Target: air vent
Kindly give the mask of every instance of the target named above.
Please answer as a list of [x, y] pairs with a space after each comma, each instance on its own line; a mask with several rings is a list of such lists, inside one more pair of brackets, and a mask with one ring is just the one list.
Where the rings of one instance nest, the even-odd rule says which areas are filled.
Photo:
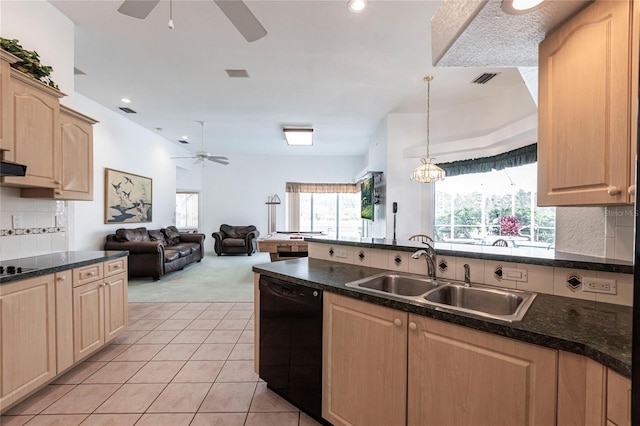
[[130, 114], [134, 114], [137, 112], [127, 107], [119, 107], [119, 109], [126, 113]]
[[500, 73], [483, 73], [474, 79], [471, 83], [472, 84], [485, 84], [492, 79], [498, 75]]
[[247, 78], [250, 76], [249, 75], [246, 69], [226, 69], [225, 71], [230, 78]]
[[184, 144], [189, 144], [189, 142], [185, 140], [178, 140], [179, 143]]
[[83, 71], [75, 67], [74, 68], [74, 75], [85, 75], [87, 74]]

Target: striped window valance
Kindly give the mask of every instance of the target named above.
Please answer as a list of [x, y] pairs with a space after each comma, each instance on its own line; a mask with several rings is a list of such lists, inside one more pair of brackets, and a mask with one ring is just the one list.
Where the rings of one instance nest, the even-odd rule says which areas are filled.
[[310, 183], [290, 182], [286, 182], [286, 192], [289, 193], [356, 193], [360, 191], [359, 185], [352, 183]]
[[537, 144], [532, 144], [527, 146], [493, 156], [445, 163], [439, 163], [438, 166], [445, 170], [447, 177], [473, 173], [489, 172], [494, 169], [501, 170], [507, 167], [514, 167], [537, 162]]

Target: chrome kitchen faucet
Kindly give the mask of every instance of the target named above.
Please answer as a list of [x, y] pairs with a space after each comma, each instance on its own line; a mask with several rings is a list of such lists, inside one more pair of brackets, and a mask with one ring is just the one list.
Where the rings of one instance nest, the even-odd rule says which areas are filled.
[[429, 243], [425, 243], [427, 248], [419, 250], [412, 254], [412, 259], [417, 259], [424, 255], [427, 264], [427, 271], [428, 275], [432, 280], [436, 280], [436, 251]]

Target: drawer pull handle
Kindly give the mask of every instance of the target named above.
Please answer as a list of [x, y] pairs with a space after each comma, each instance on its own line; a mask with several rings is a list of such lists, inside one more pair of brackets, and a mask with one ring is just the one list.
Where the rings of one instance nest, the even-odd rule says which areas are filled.
[[614, 196], [620, 194], [620, 192], [621, 192], [619, 188], [615, 186], [610, 186], [607, 190], [608, 195]]
[[395, 320], [394, 318], [394, 324], [397, 326], [402, 326], [402, 321], [400, 319], [396, 318]]
[[417, 326], [414, 322], [410, 322], [409, 325], [409, 329], [414, 330], [418, 329], [417, 328]]

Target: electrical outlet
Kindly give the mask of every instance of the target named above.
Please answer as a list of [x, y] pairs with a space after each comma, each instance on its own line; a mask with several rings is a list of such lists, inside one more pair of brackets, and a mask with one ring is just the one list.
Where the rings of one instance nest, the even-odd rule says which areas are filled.
[[612, 279], [608, 279], [591, 277], [583, 277], [582, 288], [583, 292], [599, 293], [615, 295], [617, 294], [617, 287], [616, 280]]
[[19, 215], [12, 215], [12, 228], [15, 229], [21, 229], [23, 228], [22, 221], [22, 217]]
[[335, 257], [341, 258], [345, 258], [347, 257], [347, 253], [346, 249], [336, 249], [335, 252]]
[[527, 269], [516, 268], [502, 267], [502, 279], [513, 281], [527, 282], [528, 278]]

